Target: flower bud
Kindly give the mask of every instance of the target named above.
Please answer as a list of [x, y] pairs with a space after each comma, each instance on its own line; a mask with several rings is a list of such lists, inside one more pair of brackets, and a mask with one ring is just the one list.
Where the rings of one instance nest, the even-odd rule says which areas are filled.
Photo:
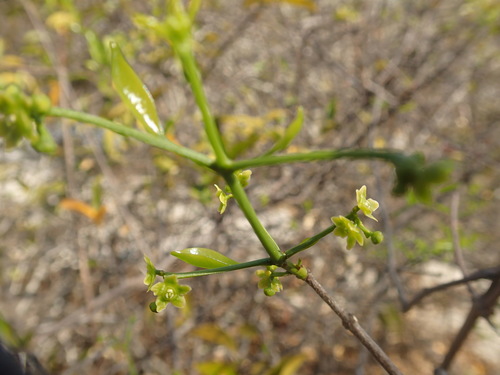
[[250, 170], [243, 170], [245, 171], [240, 171], [236, 173], [236, 175], [242, 187], [244, 187], [248, 186], [252, 173], [252, 171]]
[[37, 127], [38, 134], [38, 138], [31, 143], [33, 148], [39, 152], [42, 152], [48, 154], [55, 154], [58, 148], [57, 144], [52, 137], [49, 131], [40, 123]]
[[32, 97], [33, 102], [32, 103], [31, 110], [34, 115], [43, 115], [47, 113], [50, 109], [51, 107], [51, 102], [48, 96], [40, 94], [37, 94]]
[[151, 302], [149, 305], [150, 310], [154, 313], [158, 313], [157, 308], [157, 306], [155, 302]]
[[373, 244], [378, 244], [382, 242], [384, 238], [383, 233], [379, 231], [374, 231], [370, 237]]
[[272, 289], [274, 288], [268, 288], [264, 289], [264, 294], [269, 297], [271, 297], [275, 295], [276, 293], [277, 292]]
[[300, 268], [299, 266], [297, 273], [295, 273], [295, 277], [296, 275], [299, 279], [304, 280], [307, 278], [308, 274], [308, 273], [307, 269], [303, 266], [301, 266]]

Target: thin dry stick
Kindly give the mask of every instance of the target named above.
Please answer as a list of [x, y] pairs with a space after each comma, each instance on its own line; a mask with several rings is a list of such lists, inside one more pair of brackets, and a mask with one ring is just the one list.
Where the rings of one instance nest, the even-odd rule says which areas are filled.
[[410, 310], [413, 306], [417, 304], [421, 301], [426, 297], [436, 292], [444, 290], [448, 288], [456, 286], [473, 281], [481, 279], [485, 279], [494, 280], [495, 278], [500, 276], [500, 267], [494, 267], [477, 271], [461, 279], [449, 282], [435, 286], [430, 288], [426, 288], [417, 294], [414, 298], [409, 301], [403, 309], [404, 312]]
[[[390, 279], [396, 288], [398, 293], [398, 298], [400, 302], [403, 309], [405, 309], [408, 303], [408, 301], [405, 290], [398, 273], [394, 246], [393, 237], [393, 230], [388, 213], [383, 207], [382, 205], [381, 214], [383, 220], [384, 230], [384, 241], [386, 242], [387, 252], [388, 250], [387, 263], [388, 271]], [[379, 178], [377, 175], [377, 181]]]
[[[451, 198], [450, 217], [450, 226], [452, 235], [454, 252], [455, 263], [457, 264], [461, 271], [464, 277], [467, 277], [468, 272], [467, 271], [459, 238], [459, 227], [458, 216], [459, 200], [460, 198], [458, 190], [453, 193]], [[467, 282], [467, 288], [473, 299], [475, 299], [477, 296], [472, 286]]]
[[351, 313], [345, 311], [335, 299], [329, 296], [327, 292], [319, 282], [309, 273], [305, 281], [310, 285], [313, 289], [330, 307], [341, 320], [344, 327], [352, 333], [368, 350], [374, 357], [377, 362], [391, 375], [402, 375], [402, 373], [386, 354], [363, 328], [359, 323], [357, 318]]
[[[368, 333], [371, 333], [373, 329], [373, 324], [376, 320], [379, 314], [380, 310], [379, 306], [383, 301], [390, 286], [390, 281], [383, 277], [378, 280], [374, 286], [375, 291], [374, 295], [368, 303], [368, 308], [367, 319], [366, 317], [367, 322], [365, 325]], [[363, 346], [358, 357], [358, 361], [357, 366], [355, 370], [355, 375], [363, 375], [366, 373], [365, 368], [366, 364], [370, 358], [368, 350]]]
[[145, 291], [143, 282], [144, 276], [139, 276], [132, 278], [127, 278], [116, 287], [98, 296], [91, 301], [88, 306], [80, 308], [61, 319], [51, 322], [46, 322], [42, 323], [38, 326], [36, 334], [44, 339], [60, 331], [69, 327], [75, 327], [83, 324], [88, 325], [93, 319], [93, 314], [111, 305], [114, 299], [121, 298], [127, 298], [130, 293], [142, 290]]
[[81, 243], [77, 239], [77, 241], [78, 267], [83, 290], [84, 301], [86, 306], [89, 306], [91, 302], [95, 297], [94, 288], [94, 283], [90, 269], [89, 259], [88, 254], [88, 246]]
[[435, 375], [446, 373], [446, 371], [450, 366], [455, 356], [458, 352], [472, 330], [473, 329], [478, 318], [482, 317], [486, 318], [493, 313], [494, 308], [500, 296], [500, 276], [497, 276], [492, 282], [488, 290], [482, 295], [474, 301], [470, 311], [462, 327], [452, 343], [448, 352], [440, 367], [435, 370]]
[[[404, 310], [407, 303], [407, 300], [405, 290], [398, 273], [393, 239], [393, 230], [390, 217], [385, 202], [383, 184], [380, 169], [380, 164], [372, 161], [371, 165], [376, 177], [376, 183], [380, 204], [379, 209], [384, 227], [384, 240], [386, 244], [388, 253], [387, 256], [387, 265], [389, 276], [391, 281], [397, 289], [399, 300]], [[380, 123], [382, 116], [382, 102], [379, 96], [375, 102], [376, 102], [372, 109], [372, 114], [373, 120], [368, 126], [368, 140], [370, 147], [374, 147], [374, 134], [375, 127]]]

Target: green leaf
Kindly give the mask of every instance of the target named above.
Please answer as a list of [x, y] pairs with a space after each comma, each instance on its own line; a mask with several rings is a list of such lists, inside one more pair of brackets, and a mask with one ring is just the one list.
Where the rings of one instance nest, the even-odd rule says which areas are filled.
[[164, 132], [160, 123], [152, 95], [128, 63], [118, 45], [114, 41], [110, 45], [112, 53], [112, 59], [111, 63], [112, 71], [112, 79], [113, 85], [119, 94], [122, 100], [133, 113], [135, 117], [143, 129], [153, 134], [163, 134]]
[[198, 248], [188, 248], [178, 251], [172, 251], [170, 254], [189, 264], [193, 265], [197, 267], [210, 269], [213, 268], [223, 267], [237, 264], [239, 263], [223, 255], [216, 251], [210, 249], [204, 248]]
[[287, 128], [282, 138], [278, 140], [274, 146], [270, 150], [265, 153], [265, 155], [270, 155], [277, 152], [284, 150], [290, 144], [300, 131], [302, 127], [304, 119], [304, 114], [303, 107], [300, 106], [297, 111], [297, 114], [295, 118], [292, 122]]

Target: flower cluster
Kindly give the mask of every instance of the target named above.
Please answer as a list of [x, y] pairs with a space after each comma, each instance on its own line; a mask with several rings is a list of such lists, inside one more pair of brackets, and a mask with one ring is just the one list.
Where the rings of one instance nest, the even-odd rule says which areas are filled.
[[367, 199], [366, 196], [366, 186], [362, 186], [361, 188], [356, 190], [356, 194], [357, 204], [352, 211], [347, 217], [341, 216], [332, 217], [331, 220], [335, 224], [334, 235], [347, 239], [347, 249], [352, 249], [357, 242], [362, 247], [364, 244], [365, 238], [370, 238], [373, 244], [377, 244], [383, 241], [383, 236], [381, 232], [368, 230], [363, 224], [357, 215], [357, 211], [362, 211], [364, 215], [376, 221], [378, 220], [373, 216], [373, 212], [378, 209], [379, 203], [371, 198]]
[[272, 296], [278, 292], [282, 291], [283, 287], [278, 277], [275, 277], [273, 273], [277, 268], [276, 266], [269, 266], [264, 270], [256, 270], [256, 274], [260, 279], [258, 286], [259, 288], [264, 290], [264, 294], [267, 296]]
[[244, 188], [248, 186], [249, 183], [251, 178], [252, 172], [251, 170], [244, 170], [242, 171], [238, 171], [236, 172], [236, 176], [240, 183]]
[[16, 146], [25, 138], [31, 142], [32, 147], [41, 152], [49, 153], [53, 153], [57, 150], [57, 146], [50, 134], [40, 121], [50, 109], [51, 105], [50, 99], [45, 95], [41, 94], [28, 95], [18, 86], [14, 84], [10, 84], [4, 87], [0, 85], [0, 137], [4, 138], [7, 147], [12, 147]]
[[144, 284], [148, 286], [148, 291], [151, 290], [156, 297], [156, 300], [150, 304], [150, 310], [156, 313], [164, 310], [169, 303], [179, 308], [185, 307], [186, 303], [185, 296], [192, 288], [188, 286], [179, 284], [176, 276], [172, 275], [164, 276], [164, 281], [154, 284], [157, 275], [155, 267], [149, 258], [146, 256], [144, 257], [147, 267], [147, 273], [144, 280]]
[[167, 307], [168, 303], [172, 303], [176, 307], [181, 308], [185, 307], [186, 303], [184, 295], [191, 291], [191, 287], [184, 285], [179, 285], [176, 275], [172, 275], [164, 277], [164, 281], [156, 284], [151, 287], [151, 290], [157, 298], [156, 297], [156, 301], [149, 305], [153, 312], [160, 312]]
[[336, 226], [333, 233], [335, 235], [343, 238], [347, 238], [347, 249], [352, 249], [356, 242], [362, 247], [364, 243], [364, 238], [362, 230], [358, 227], [355, 223], [343, 216], [338, 216], [336, 217], [332, 217], [332, 221]]

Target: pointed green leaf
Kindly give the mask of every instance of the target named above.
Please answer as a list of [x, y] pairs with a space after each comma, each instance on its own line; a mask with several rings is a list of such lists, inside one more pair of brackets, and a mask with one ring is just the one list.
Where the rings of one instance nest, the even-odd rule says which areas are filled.
[[288, 146], [298, 134], [302, 127], [304, 119], [304, 114], [303, 107], [300, 106], [297, 110], [297, 114], [295, 118], [292, 122], [287, 128], [282, 138], [278, 140], [274, 146], [270, 150], [265, 153], [265, 155], [270, 155], [276, 152], [281, 151], [288, 147]]
[[188, 248], [178, 251], [172, 251], [170, 254], [189, 264], [193, 265], [197, 267], [210, 269], [215, 268], [238, 264], [239, 263], [223, 255], [216, 251], [210, 249], [204, 248]]
[[152, 95], [128, 63], [118, 45], [113, 41], [110, 46], [112, 53], [112, 59], [111, 63], [112, 69], [112, 79], [113, 85], [119, 94], [122, 100], [133, 113], [143, 129], [153, 134], [162, 134], [164, 133], [157, 114], [156, 109]]

